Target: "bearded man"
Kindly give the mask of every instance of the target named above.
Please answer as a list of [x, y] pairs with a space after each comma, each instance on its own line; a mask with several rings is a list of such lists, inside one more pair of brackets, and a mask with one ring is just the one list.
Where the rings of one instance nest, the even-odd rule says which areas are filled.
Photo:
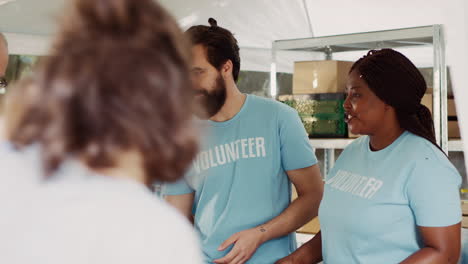
[[[192, 42], [193, 63], [191, 71], [195, 91], [196, 114], [201, 120], [203, 135], [199, 153], [191, 169], [182, 181], [164, 186], [162, 192], [168, 202], [176, 207], [192, 221], [199, 234], [206, 263], [219, 263], [240, 264], [245, 263], [270, 264], [294, 251], [296, 247], [295, 230], [316, 216], [323, 191], [323, 184], [314, 150], [309, 143], [308, 137], [296, 111], [289, 107], [274, 100], [241, 93], [236, 85], [240, 69], [239, 47], [236, 40], [231, 32], [217, 25], [216, 20], [209, 18], [210, 26], [199, 25], [189, 28], [186, 33]], [[295, 187], [299, 197], [291, 204], [291, 182]]]

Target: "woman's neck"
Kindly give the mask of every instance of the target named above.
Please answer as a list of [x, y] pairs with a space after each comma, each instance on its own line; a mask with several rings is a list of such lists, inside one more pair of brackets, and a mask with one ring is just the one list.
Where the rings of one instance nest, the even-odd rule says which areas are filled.
[[381, 129], [374, 134], [370, 136], [370, 147], [372, 151], [378, 151], [383, 149], [387, 147], [392, 144], [395, 140], [399, 138], [400, 136], [404, 131], [403, 127], [402, 129], [397, 123], [397, 125], [389, 126], [385, 126], [381, 127]]

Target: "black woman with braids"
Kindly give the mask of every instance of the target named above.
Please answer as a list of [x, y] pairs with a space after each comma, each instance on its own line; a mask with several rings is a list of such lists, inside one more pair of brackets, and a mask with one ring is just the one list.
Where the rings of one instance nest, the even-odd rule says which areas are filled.
[[349, 74], [346, 88], [348, 96], [344, 104], [350, 130], [354, 133], [364, 135], [348, 146], [341, 155], [326, 180], [324, 196], [319, 211], [321, 232], [295, 252], [277, 263], [316, 263], [322, 259], [327, 263], [457, 263], [460, 250], [460, 227], [461, 213], [459, 195], [461, 177], [442, 151], [436, 144], [433, 123], [429, 110], [421, 104], [421, 99], [426, 91], [427, 87], [422, 75], [410, 60], [400, 53], [391, 49], [372, 50], [354, 64]]

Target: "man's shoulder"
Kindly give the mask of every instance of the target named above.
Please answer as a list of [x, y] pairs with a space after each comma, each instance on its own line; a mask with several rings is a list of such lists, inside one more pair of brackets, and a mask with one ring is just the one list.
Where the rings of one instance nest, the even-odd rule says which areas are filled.
[[270, 114], [275, 113], [297, 113], [297, 111], [291, 107], [274, 99], [265, 97], [262, 97], [254, 95], [248, 95], [251, 102], [251, 106], [257, 110], [264, 110]]

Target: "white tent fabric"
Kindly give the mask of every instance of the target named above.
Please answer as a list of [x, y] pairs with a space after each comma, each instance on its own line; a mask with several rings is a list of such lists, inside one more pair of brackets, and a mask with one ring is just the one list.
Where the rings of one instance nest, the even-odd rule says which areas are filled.
[[[270, 71], [271, 43], [275, 40], [351, 33], [440, 24], [444, 24], [447, 55], [447, 63], [450, 67], [452, 83], [454, 88], [463, 137], [468, 139], [468, 104], [463, 104], [463, 99], [468, 97], [468, 33], [468, 0], [400, 0], [386, 1], [364, 0], [277, 0], [273, 1], [263, 0], [161, 0], [162, 4], [175, 16], [183, 29], [195, 24], [206, 24], [209, 17], [217, 19], [219, 25], [230, 29], [237, 37], [241, 50], [242, 70]], [[27, 51], [34, 54], [44, 52], [49, 45], [49, 37], [54, 35], [56, 24], [56, 19], [66, 0], [16, 0], [10, 1], [0, 0], [0, 31], [12, 33], [7, 35], [11, 43], [12, 50]], [[308, 54], [300, 54], [296, 57], [289, 55], [279, 56], [278, 71], [292, 72], [292, 60], [314, 59]], [[410, 57], [417, 65], [428, 66], [432, 63], [428, 50], [411, 53]], [[356, 53], [347, 58], [355, 60]]]
[[283, 39], [302, 38], [313, 36], [306, 16], [309, 14], [312, 29], [315, 36], [321, 36], [372, 31], [437, 24], [445, 24], [448, 32], [448, 49], [452, 42], [457, 42], [459, 38], [458, 34], [465, 29], [463, 25], [457, 22], [457, 18], [462, 14], [457, 15], [462, 9], [464, 1], [460, 0], [443, 1], [439, 0], [406, 0], [384, 1], [366, 0], [350, 1], [340, 0], [336, 1], [318, 0], [278, 0], [274, 1], [258, 0], [207, 0], [186, 2], [181, 0], [167, 0], [163, 2], [178, 19], [182, 27], [186, 28], [191, 25], [198, 24], [207, 24], [207, 18], [212, 17], [218, 20], [218, 24], [227, 28], [237, 35], [241, 49], [246, 50], [247, 56], [242, 51], [243, 69], [261, 69], [268, 72], [271, 54], [267, 52], [252, 51], [253, 48], [269, 49], [273, 40]]

